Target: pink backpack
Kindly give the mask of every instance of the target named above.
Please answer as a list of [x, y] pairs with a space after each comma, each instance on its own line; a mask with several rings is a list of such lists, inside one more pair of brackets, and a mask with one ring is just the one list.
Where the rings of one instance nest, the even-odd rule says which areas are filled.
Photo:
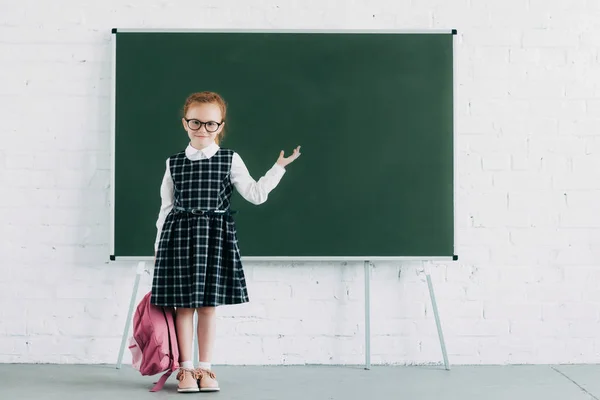
[[132, 366], [145, 376], [151, 376], [159, 373], [165, 372], [159, 380], [150, 391], [153, 392], [161, 390], [169, 376], [179, 368], [178, 360], [179, 356], [174, 319], [174, 309], [169, 307], [161, 307], [150, 304], [151, 292], [148, 292], [138, 304], [133, 320], [133, 334], [129, 342], [129, 348], [132, 354]]

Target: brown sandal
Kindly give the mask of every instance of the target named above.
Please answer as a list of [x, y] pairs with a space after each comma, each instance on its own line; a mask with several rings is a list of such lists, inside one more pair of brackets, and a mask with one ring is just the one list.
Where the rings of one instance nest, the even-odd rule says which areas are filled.
[[199, 392], [198, 379], [199, 377], [196, 370], [180, 368], [180, 369], [177, 375], [177, 379], [179, 382], [177, 390], [178, 392], [182, 393]]
[[220, 391], [219, 385], [216, 379], [216, 375], [210, 370], [199, 368], [195, 370], [198, 381], [199, 390], [202, 392], [211, 392]]

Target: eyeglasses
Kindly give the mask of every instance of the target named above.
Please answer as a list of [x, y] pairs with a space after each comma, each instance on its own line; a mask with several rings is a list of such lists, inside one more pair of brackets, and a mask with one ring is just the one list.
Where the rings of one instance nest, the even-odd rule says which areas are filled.
[[207, 132], [212, 133], [218, 130], [219, 128], [223, 123], [223, 122], [219, 123], [214, 121], [203, 122], [197, 119], [190, 119], [184, 118], [187, 123], [188, 126], [191, 130], [196, 131], [200, 129], [204, 124], [205, 127]]

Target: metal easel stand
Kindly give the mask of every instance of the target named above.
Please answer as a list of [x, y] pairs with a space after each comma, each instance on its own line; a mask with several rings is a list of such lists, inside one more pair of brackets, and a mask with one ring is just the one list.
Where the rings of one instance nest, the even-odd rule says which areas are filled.
[[136, 276], [130, 300], [129, 308], [122, 337], [116, 368], [119, 369], [121, 368], [123, 355], [130, 327], [132, 321], [133, 311], [135, 306], [135, 302], [137, 295], [140, 280], [142, 275], [146, 270], [146, 262], [141, 261], [137, 263]]
[[[370, 341], [371, 337], [370, 322], [370, 284], [371, 268], [372, 264], [368, 261], [364, 261], [364, 273], [365, 293], [364, 297], [365, 301], [365, 369], [368, 370], [371, 368], [371, 350]], [[425, 264], [428, 261], [422, 261], [423, 269], [425, 273], [436, 324], [445, 367], [446, 370], [450, 370], [445, 343], [438, 310], [433, 286], [431, 278], [425, 269]]]
[[[450, 371], [450, 368], [446, 349], [445, 342], [441, 325], [436, 299], [432, 282], [430, 275], [426, 270], [425, 272], [427, 281], [433, 310], [437, 328], [440, 344], [444, 362], [445, 369]], [[428, 262], [423, 260], [423, 265]], [[422, 268], [425, 270], [425, 267]]]

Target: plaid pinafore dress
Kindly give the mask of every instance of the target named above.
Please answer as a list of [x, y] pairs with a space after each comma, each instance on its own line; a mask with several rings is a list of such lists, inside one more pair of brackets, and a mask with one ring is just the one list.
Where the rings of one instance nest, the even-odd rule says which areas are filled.
[[166, 218], [161, 232], [154, 271], [151, 297], [153, 305], [189, 308], [235, 304], [248, 302], [248, 294], [238, 246], [235, 224], [230, 208], [230, 200], [234, 188], [229, 177], [234, 151], [221, 148], [211, 158], [198, 160], [189, 160], [183, 151], [169, 158], [169, 166], [174, 186], [174, 199], [173, 208]]

